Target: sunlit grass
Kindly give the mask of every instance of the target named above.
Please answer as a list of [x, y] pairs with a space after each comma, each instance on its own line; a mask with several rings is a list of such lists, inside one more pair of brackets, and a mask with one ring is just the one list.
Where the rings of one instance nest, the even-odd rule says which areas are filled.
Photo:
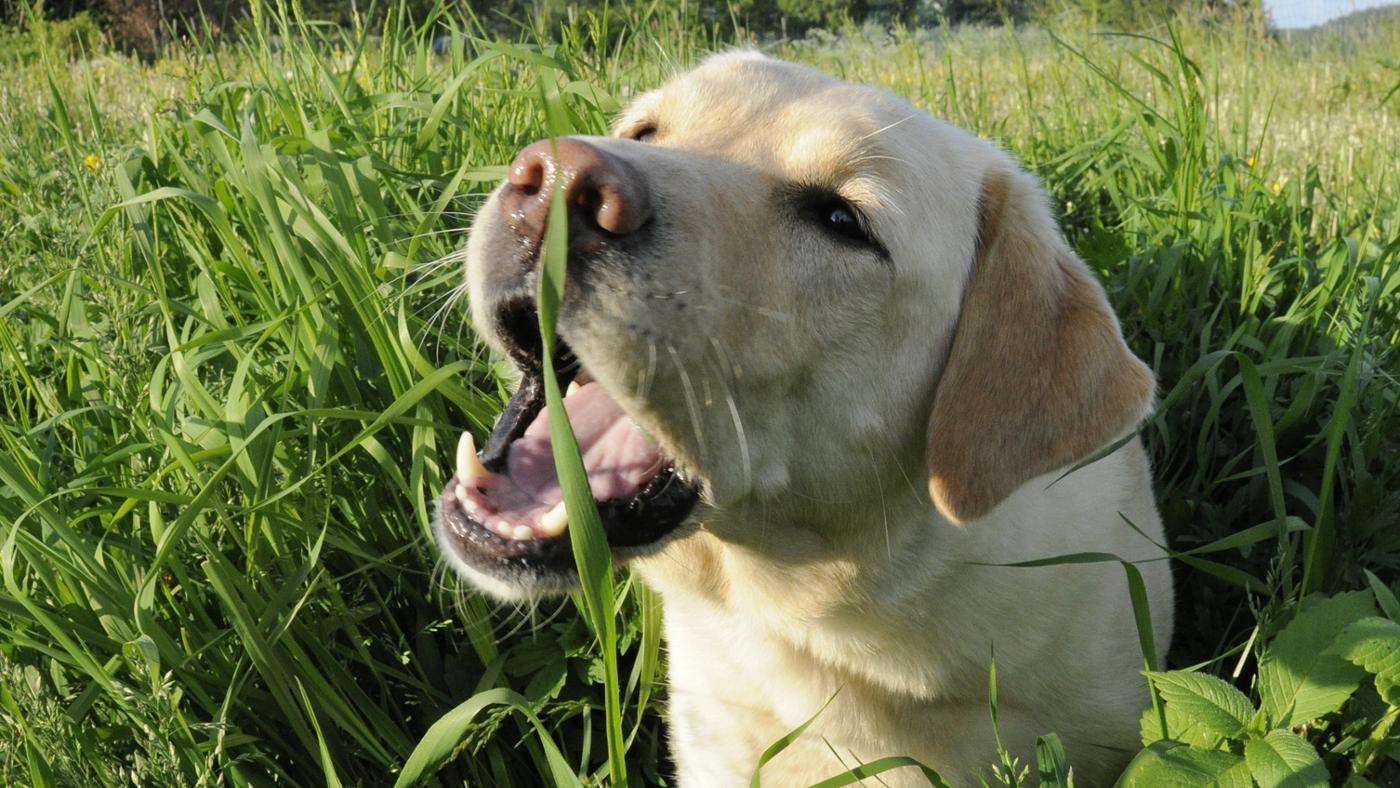
[[[356, 32], [325, 29], [261, 6], [260, 27], [240, 44], [188, 47], [149, 68], [105, 52], [89, 61], [12, 69], [0, 86], [0, 680], [0, 717], [21, 735], [0, 737], [0, 782], [193, 784], [204, 782], [388, 783], [446, 711], [424, 773], [444, 763], [443, 783], [522, 786], [572, 775], [605, 782], [620, 738], [632, 784], [652, 783], [668, 769], [660, 713], [660, 609], [648, 591], [619, 577], [619, 616], [590, 627], [572, 605], [523, 623], [443, 576], [427, 531], [457, 432], [485, 434], [505, 397], [504, 382], [463, 321], [459, 249], [476, 204], [520, 146], [549, 133], [539, 96], [540, 48], [476, 41], [471, 20], [442, 19], [458, 29], [445, 55], [432, 55], [425, 19]], [[1076, 29], [870, 35], [776, 47], [775, 52], [892, 89], [937, 115], [998, 140], [1046, 180], [1071, 241], [1104, 279], [1135, 350], [1158, 370], [1162, 407], [1147, 431], [1167, 529], [1183, 561], [1174, 661], [1227, 675], [1249, 660], [1306, 588], [1364, 587], [1366, 568], [1393, 584], [1400, 569], [1400, 388], [1396, 358], [1400, 239], [1398, 76], [1386, 60], [1400, 34], [1341, 50], [1294, 51], [1255, 32], [1184, 27], [1132, 39]], [[719, 44], [663, 15], [588, 19], [555, 35], [564, 109], [573, 128], [600, 133], [617, 105]], [[600, 649], [593, 634], [612, 619], [618, 649]], [[617, 706], [606, 704], [606, 676], [620, 684]]]

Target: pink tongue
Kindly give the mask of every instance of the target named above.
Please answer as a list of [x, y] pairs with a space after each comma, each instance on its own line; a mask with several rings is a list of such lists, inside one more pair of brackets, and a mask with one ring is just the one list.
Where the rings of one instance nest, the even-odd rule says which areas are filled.
[[[596, 500], [603, 501], [633, 496], [654, 475], [661, 461], [660, 449], [636, 427], [619, 406], [596, 382], [589, 382], [565, 399], [564, 405], [582, 454], [592, 492]], [[506, 474], [513, 486], [534, 504], [530, 509], [541, 507], [546, 510], [562, 500], [562, 492], [555, 471], [548, 427], [548, 408], [544, 408], [522, 436], [510, 446]]]

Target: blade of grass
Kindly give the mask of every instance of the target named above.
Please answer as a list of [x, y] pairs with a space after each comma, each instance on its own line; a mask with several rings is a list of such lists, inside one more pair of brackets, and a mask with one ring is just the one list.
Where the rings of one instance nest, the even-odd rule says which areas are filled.
[[[555, 467], [562, 488], [568, 521], [568, 531], [586, 611], [601, 650], [605, 673], [605, 710], [609, 768], [614, 786], [626, 786], [625, 740], [621, 721], [620, 682], [617, 660], [617, 635], [611, 553], [606, 540], [583, 460], [570, 424], [554, 364], [556, 347], [555, 330], [566, 282], [568, 212], [559, 178], [554, 179], [542, 252], [538, 311], [543, 350], [543, 365], [549, 432]], [[558, 160], [557, 138], [567, 131], [557, 88], [551, 71], [539, 70], [542, 99], [548, 120], [556, 172], [563, 172]]]
[[438, 719], [419, 742], [405, 763], [394, 784], [395, 788], [406, 788], [423, 782], [456, 751], [466, 731], [478, 714], [490, 706], [503, 705], [525, 716], [539, 735], [539, 740], [545, 750], [554, 785], [578, 788], [582, 785], [553, 741], [548, 730], [531, 709], [528, 701], [520, 695], [504, 687], [477, 693]]
[[[1023, 568], [1032, 568], [1074, 564], [1117, 563], [1122, 566], [1126, 576], [1132, 608], [1146, 675], [1161, 669], [1156, 651], [1150, 606], [1143, 577], [1134, 563], [1110, 553], [1083, 552], [1012, 563], [990, 563], [977, 565]], [[1148, 685], [1153, 708], [1160, 725], [1162, 737], [1167, 738], [1168, 732], [1164, 706], [1159, 694], [1149, 680]]]
[[795, 741], [802, 736], [815, 721], [832, 703], [839, 692], [839, 689], [819, 708], [806, 720], [770, 745], [761, 755], [755, 767], [750, 783], [750, 788], [760, 788], [760, 777], [761, 769], [785, 750]]

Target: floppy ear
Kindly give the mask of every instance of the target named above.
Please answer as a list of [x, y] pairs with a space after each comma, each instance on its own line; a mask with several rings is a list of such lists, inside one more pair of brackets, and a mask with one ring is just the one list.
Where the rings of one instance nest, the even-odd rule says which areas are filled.
[[985, 178], [981, 192], [979, 239], [950, 354], [936, 391], [928, 435], [929, 491], [935, 506], [952, 521], [962, 523], [981, 518], [1028, 479], [1078, 460], [1131, 431], [1151, 410], [1155, 384], [1151, 370], [1128, 350], [1104, 292], [1087, 267], [1063, 242], [1034, 177], [1009, 168], [996, 168]]

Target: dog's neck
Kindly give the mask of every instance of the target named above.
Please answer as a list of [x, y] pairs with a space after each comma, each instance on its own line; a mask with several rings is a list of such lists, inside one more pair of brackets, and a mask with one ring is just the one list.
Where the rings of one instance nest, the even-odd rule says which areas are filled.
[[[743, 620], [752, 631], [825, 656], [824, 662], [859, 662], [869, 653], [854, 622], [869, 622], [872, 631], [887, 633], [921, 619], [945, 592], [940, 590], [959, 567], [935, 557], [958, 554], [959, 529], [940, 517], [920, 491], [890, 491], [863, 507], [830, 508], [824, 522], [786, 519], [771, 507], [747, 506], [705, 516], [699, 530], [668, 545], [663, 551], [635, 563], [644, 580], [661, 594], [664, 602], [682, 598], [687, 605], [706, 605], [718, 616]], [[830, 640], [832, 632], [850, 638], [844, 645]], [[917, 572], [908, 562], [918, 560]]]

